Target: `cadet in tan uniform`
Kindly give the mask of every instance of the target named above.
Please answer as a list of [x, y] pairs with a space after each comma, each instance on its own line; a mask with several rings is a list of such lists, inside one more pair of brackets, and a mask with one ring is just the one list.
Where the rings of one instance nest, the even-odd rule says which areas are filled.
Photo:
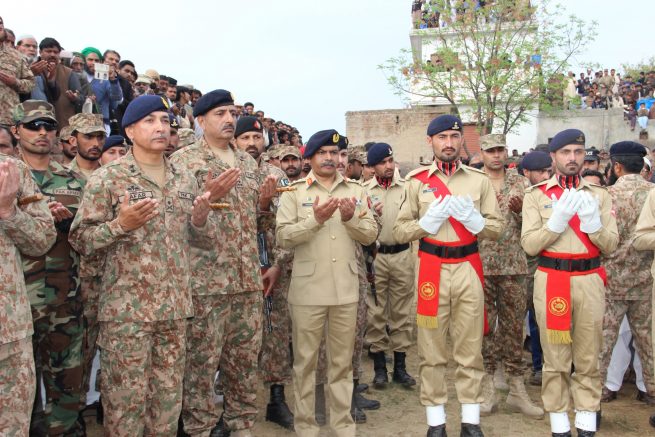
[[312, 169], [307, 177], [291, 184], [296, 190], [283, 193], [277, 215], [276, 239], [281, 248], [294, 250], [294, 261], [288, 299], [292, 325], [292, 335], [294, 359], [293, 380], [295, 403], [295, 431], [300, 436], [318, 436], [319, 428], [314, 417], [315, 374], [320, 343], [327, 323], [328, 387], [331, 402], [330, 413], [330, 425], [337, 436], [355, 436], [355, 425], [350, 413], [353, 386], [352, 379], [352, 353], [354, 346], [359, 283], [356, 253], [356, 244], [371, 244], [377, 236], [377, 228], [367, 201], [365, 190], [359, 184], [343, 178], [336, 170], [340, 136], [334, 129], [315, 133], [305, 147], [304, 158], [310, 158]]
[[[413, 328], [409, 317], [412, 306], [415, 275], [415, 260], [408, 242], [399, 244], [393, 235], [393, 227], [398, 214], [405, 183], [399, 176], [395, 175], [395, 163], [391, 146], [385, 143], [376, 143], [367, 152], [367, 163], [375, 169], [375, 176], [368, 181], [365, 186], [370, 196], [373, 206], [382, 217], [382, 225], [380, 235], [378, 239], [379, 245], [374, 264], [375, 272], [376, 300], [369, 298], [369, 321], [366, 338], [370, 345], [370, 351], [373, 355], [375, 375], [373, 382], [376, 387], [384, 388], [388, 380], [385, 351], [393, 351], [394, 359], [393, 381], [408, 387], [414, 386], [417, 382], [406, 372], [405, 361], [407, 349], [411, 346]], [[387, 334], [387, 324], [390, 330]]]
[[482, 265], [478, 250], [477, 237], [497, 239], [504, 224], [491, 183], [484, 173], [461, 164], [460, 155], [463, 139], [461, 119], [451, 115], [442, 115], [431, 122], [427, 130], [427, 143], [434, 149], [435, 161], [431, 166], [414, 170], [407, 175], [403, 198], [392, 235], [399, 244], [420, 239], [419, 252], [418, 299], [417, 318], [418, 327], [419, 374], [421, 382], [420, 404], [427, 406], [428, 437], [441, 437], [446, 435], [444, 405], [447, 400], [446, 370], [448, 359], [446, 338], [450, 331], [453, 347], [453, 357], [457, 364], [456, 383], [457, 396], [462, 406], [462, 437], [483, 436], [480, 426], [481, 381], [484, 373], [481, 349], [485, 322]]
[[[555, 165], [555, 175], [548, 180], [526, 190], [522, 209], [523, 219], [521, 244], [529, 256], [540, 255], [534, 282], [534, 304], [544, 356], [542, 383], [542, 398], [545, 410], [549, 412], [553, 436], [571, 436], [568, 412], [571, 394], [576, 412], [575, 423], [579, 436], [594, 436], [597, 426], [597, 412], [600, 408], [601, 382], [598, 360], [602, 341], [602, 325], [604, 312], [605, 272], [600, 263], [600, 253], [608, 254], [617, 247], [618, 235], [616, 222], [611, 212], [611, 199], [606, 190], [582, 180], [579, 174], [583, 164], [585, 137], [581, 130], [571, 129], [558, 133], [550, 142], [550, 152]], [[571, 374], [571, 364], [575, 365], [575, 373]]]

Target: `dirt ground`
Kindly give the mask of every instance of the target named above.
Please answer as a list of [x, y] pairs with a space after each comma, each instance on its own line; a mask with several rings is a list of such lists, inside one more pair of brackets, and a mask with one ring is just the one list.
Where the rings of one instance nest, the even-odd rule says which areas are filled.
[[[357, 436], [386, 437], [425, 436], [427, 428], [424, 408], [418, 402], [418, 388], [407, 390], [392, 384], [386, 390], [378, 391], [371, 388], [366, 396], [379, 400], [383, 405], [378, 411], [367, 411], [367, 423], [357, 427]], [[648, 419], [655, 409], [635, 400], [637, 390], [634, 384], [624, 384], [617, 400], [603, 406], [603, 416], [601, 430], [597, 433], [597, 437], [628, 437], [655, 436], [655, 429], [649, 426]], [[483, 431], [486, 437], [550, 436], [550, 428], [548, 420], [535, 420], [524, 417], [520, 414], [509, 412], [501, 401], [499, 412], [489, 417], [483, 417], [481, 421]], [[268, 394], [263, 385], [259, 388], [260, 410], [257, 423], [253, 430], [253, 435], [259, 437], [286, 437], [294, 434], [264, 420], [265, 407], [268, 400]], [[449, 402], [446, 409], [448, 418], [447, 431], [450, 436], [458, 436], [460, 412], [454, 389], [454, 365], [451, 359], [449, 371]], [[408, 354], [408, 371], [415, 377], [418, 372], [418, 359], [415, 346]], [[363, 382], [369, 382], [372, 378], [372, 361], [364, 355], [363, 362], [365, 370]], [[89, 437], [99, 437], [103, 432], [93, 419], [88, 419]], [[541, 405], [540, 388], [525, 384], [531, 397]], [[293, 408], [293, 396], [290, 387], [286, 389], [288, 404]], [[324, 426], [321, 432], [321, 437], [330, 436], [329, 426]], [[506, 393], [500, 392], [498, 397], [504, 401]], [[529, 354], [525, 353], [526, 363], [530, 362]], [[574, 419], [573, 413], [570, 413], [572, 424]]]

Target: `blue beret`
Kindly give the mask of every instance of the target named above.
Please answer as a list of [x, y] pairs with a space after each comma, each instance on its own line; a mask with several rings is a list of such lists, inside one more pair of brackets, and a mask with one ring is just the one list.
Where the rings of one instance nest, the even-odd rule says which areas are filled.
[[344, 150], [348, 148], [349, 142], [348, 138], [345, 136], [340, 136], [340, 137], [338, 144], [337, 143], [339, 150]]
[[368, 150], [367, 157], [367, 161], [369, 166], [373, 166], [379, 163], [388, 157], [393, 156], [393, 152], [391, 146], [386, 143], [376, 143]]
[[432, 120], [429, 125], [427, 129], [427, 135], [432, 136], [447, 130], [451, 130], [462, 131], [462, 123], [459, 117], [450, 114], [446, 114], [438, 117]]
[[556, 134], [551, 140], [549, 144], [549, 151], [554, 152], [568, 145], [574, 144], [577, 145], [585, 145], [585, 136], [583, 132], [577, 129], [567, 129]]
[[321, 147], [326, 146], [338, 146], [340, 142], [342, 137], [337, 131], [333, 129], [326, 130], [320, 131], [316, 133], [310, 137], [306, 144], [304, 153], [303, 158], [311, 158]]
[[620, 155], [633, 155], [643, 157], [647, 155], [647, 150], [643, 145], [633, 141], [623, 141], [613, 144], [610, 148], [610, 157]]
[[130, 102], [126, 109], [122, 119], [122, 127], [125, 128], [137, 122], [148, 115], [153, 112], [160, 111], [169, 112], [169, 106], [168, 102], [164, 97], [152, 95], [145, 95], [136, 98]]
[[109, 149], [116, 146], [120, 146], [125, 147], [125, 140], [123, 136], [119, 135], [111, 135], [106, 138], [102, 150], [103, 153]]
[[179, 125], [177, 117], [171, 112], [169, 112], [169, 121], [170, 127], [175, 129], [179, 129], [180, 125]]
[[203, 115], [215, 107], [223, 106], [234, 105], [234, 98], [231, 92], [222, 89], [218, 89], [205, 94], [197, 100], [194, 106], [193, 115], [194, 117]]
[[263, 131], [263, 127], [258, 118], [253, 116], [242, 116], [238, 119], [235, 130], [234, 137], [237, 138], [244, 133], [252, 131], [262, 133]]
[[521, 162], [521, 168], [528, 170], [541, 170], [551, 168], [552, 164], [552, 160], [549, 154], [544, 152], [538, 151], [534, 151], [529, 153], [525, 156]]

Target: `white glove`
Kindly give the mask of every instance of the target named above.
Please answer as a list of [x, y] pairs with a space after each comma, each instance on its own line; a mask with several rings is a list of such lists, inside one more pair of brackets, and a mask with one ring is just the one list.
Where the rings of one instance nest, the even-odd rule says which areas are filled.
[[600, 216], [599, 203], [597, 199], [588, 192], [579, 192], [583, 200], [581, 205], [577, 213], [580, 219], [580, 229], [587, 234], [591, 234], [596, 232], [601, 229], [602, 225]]
[[433, 201], [424, 215], [418, 222], [420, 227], [431, 235], [436, 234], [441, 226], [450, 216], [450, 205], [452, 198], [449, 194], [444, 197], [440, 196]]
[[450, 204], [451, 212], [452, 217], [459, 221], [468, 230], [475, 235], [482, 231], [485, 225], [486, 221], [479, 211], [475, 208], [474, 203], [469, 194], [465, 197], [461, 196], [454, 196]]
[[582, 194], [574, 189], [565, 189], [559, 200], [557, 200], [554, 194], [551, 197], [553, 204], [552, 208], [553, 210], [551, 217], [547, 220], [547, 228], [553, 232], [558, 233], [563, 233], [566, 229], [571, 218], [578, 212], [583, 200]]

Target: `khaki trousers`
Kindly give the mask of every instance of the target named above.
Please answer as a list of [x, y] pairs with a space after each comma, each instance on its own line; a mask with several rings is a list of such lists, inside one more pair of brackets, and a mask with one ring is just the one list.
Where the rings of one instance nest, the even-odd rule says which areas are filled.
[[[602, 279], [596, 274], [571, 277], [571, 344], [548, 344], [546, 321], [547, 306], [546, 297], [546, 273], [536, 270], [534, 286], [534, 303], [536, 319], [539, 326], [544, 362], [542, 372], [542, 399], [546, 412], [565, 412], [569, 410], [571, 394], [572, 395], [575, 409], [581, 411], [599, 411], [602, 386], [599, 364], [599, 356], [603, 339], [602, 332], [605, 303], [604, 299], [605, 289]], [[571, 364], [575, 365], [575, 371], [571, 376]]]
[[482, 353], [484, 296], [482, 286], [474, 269], [468, 262], [442, 265], [439, 289], [438, 327], [436, 329], [418, 328], [418, 351], [420, 360], [419, 373], [421, 384], [420, 403], [426, 406], [446, 404], [448, 398], [447, 391], [446, 370], [448, 362], [447, 337], [449, 332], [453, 349], [453, 357], [457, 365], [455, 376], [455, 385], [459, 403], [480, 403], [483, 399], [481, 392], [481, 383], [484, 373]]
[[36, 386], [35, 367], [33, 356], [32, 338], [29, 336], [23, 339], [0, 345], [0, 436], [16, 436], [27, 437], [29, 433], [30, 421], [35, 395]]
[[[415, 256], [410, 248], [402, 252], [394, 254], [378, 254], [375, 261], [375, 281], [377, 293], [378, 306], [372, 297], [368, 299], [369, 309], [368, 328], [366, 334], [366, 339], [371, 345], [371, 352], [387, 351], [392, 352], [406, 352], [412, 343], [412, 334], [413, 328], [410, 317], [414, 295], [415, 283]], [[386, 329], [387, 323], [389, 327], [389, 335]]]
[[293, 371], [293, 382], [295, 402], [295, 425], [296, 434], [302, 437], [318, 437], [319, 429], [314, 417], [316, 370], [320, 343], [326, 326], [328, 364], [328, 391], [330, 407], [330, 426], [335, 434], [340, 437], [355, 437], [355, 425], [350, 413], [353, 386], [352, 377], [352, 353], [354, 346], [357, 303], [343, 305], [323, 306], [289, 305], [292, 322], [292, 335], [294, 360]]

